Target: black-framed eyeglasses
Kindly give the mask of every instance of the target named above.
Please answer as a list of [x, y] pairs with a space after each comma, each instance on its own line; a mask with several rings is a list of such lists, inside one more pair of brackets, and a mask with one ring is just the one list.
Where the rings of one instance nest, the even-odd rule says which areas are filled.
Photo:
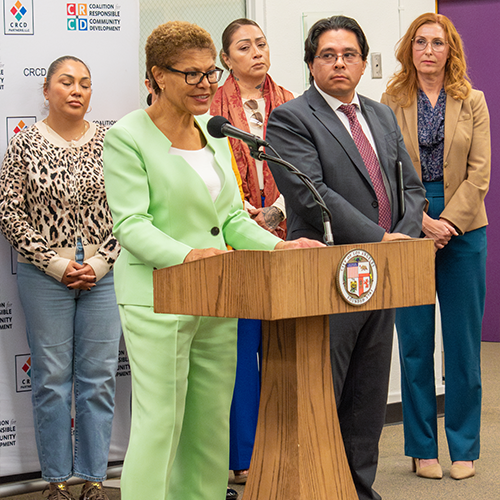
[[347, 52], [343, 54], [336, 54], [332, 52], [327, 52], [320, 55], [314, 56], [315, 59], [319, 59], [320, 63], [324, 65], [331, 64], [336, 64], [338, 58], [342, 58], [343, 62], [347, 65], [353, 65], [358, 64], [362, 61], [362, 56], [357, 52]]
[[444, 51], [447, 43], [444, 39], [436, 38], [430, 41], [423, 37], [417, 37], [411, 40], [416, 51], [424, 51], [430, 43], [433, 51], [439, 53]]
[[175, 69], [167, 65], [166, 69], [172, 72], [183, 74], [185, 77], [185, 82], [189, 85], [196, 85], [200, 84], [205, 76], [210, 84], [218, 83], [220, 80], [224, 71], [223, 69], [217, 67], [207, 72], [195, 71], [190, 71], [186, 72]]

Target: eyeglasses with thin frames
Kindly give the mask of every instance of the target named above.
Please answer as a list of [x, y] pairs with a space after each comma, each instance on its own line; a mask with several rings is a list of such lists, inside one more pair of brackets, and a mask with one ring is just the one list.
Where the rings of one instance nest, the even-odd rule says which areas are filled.
[[432, 39], [434, 40], [429, 41], [425, 38], [421, 37], [416, 38], [412, 39], [413, 46], [416, 51], [423, 51], [427, 48], [430, 43], [431, 47], [434, 52], [439, 53], [444, 51], [447, 43], [449, 43], [444, 40], [439, 38]]
[[263, 125], [264, 120], [262, 115], [263, 114], [256, 110], [258, 110], [258, 102], [254, 99], [250, 99], [244, 102], [244, 107], [245, 107], [253, 112], [250, 119], [251, 119], [252, 123], [259, 127], [262, 127]]
[[205, 76], [210, 84], [214, 84], [219, 82], [223, 74], [224, 70], [220, 68], [216, 68], [207, 72], [195, 71], [190, 71], [186, 72], [175, 69], [170, 66], [167, 66], [166, 69], [172, 72], [183, 74], [185, 78], [185, 82], [189, 85], [196, 85], [200, 84]]
[[320, 63], [324, 65], [331, 64], [336, 64], [338, 58], [342, 58], [344, 64], [349, 65], [355, 65], [361, 63], [362, 57], [360, 53], [354, 52], [347, 52], [343, 54], [336, 54], [332, 52], [326, 52], [326, 53], [319, 55], [313, 57], [319, 60]]

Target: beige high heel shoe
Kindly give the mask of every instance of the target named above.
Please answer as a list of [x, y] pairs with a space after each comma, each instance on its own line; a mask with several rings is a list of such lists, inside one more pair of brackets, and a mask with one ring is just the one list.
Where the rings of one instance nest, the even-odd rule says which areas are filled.
[[412, 458], [412, 471], [417, 473], [415, 474], [420, 477], [432, 479], [442, 479], [443, 475], [442, 469], [439, 463], [434, 464], [422, 467], [420, 467], [420, 459], [416, 458]]
[[450, 477], [456, 480], [466, 479], [474, 476], [476, 471], [475, 470], [475, 466], [473, 461], [472, 468], [466, 466], [462, 464], [453, 463], [450, 469]]

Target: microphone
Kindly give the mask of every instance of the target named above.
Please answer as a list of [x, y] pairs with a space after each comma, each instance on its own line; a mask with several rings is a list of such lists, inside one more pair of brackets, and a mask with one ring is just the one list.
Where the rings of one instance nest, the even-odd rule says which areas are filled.
[[229, 120], [222, 116], [214, 116], [207, 122], [207, 130], [212, 137], [217, 138], [229, 137], [241, 140], [247, 144], [250, 148], [257, 149], [262, 146], [269, 147], [269, 144], [258, 136], [249, 133], [235, 127], [231, 124]]
[[[214, 116], [207, 122], [207, 130], [212, 137], [217, 138], [230, 137], [241, 140], [246, 143], [249, 147], [252, 158], [263, 161], [272, 162], [284, 167], [293, 174], [298, 176], [310, 191], [315, 201], [321, 208], [324, 228], [324, 235], [325, 243], [329, 246], [333, 245], [334, 241], [331, 226], [332, 217], [330, 212], [324, 201], [307, 175], [303, 173], [294, 166], [280, 158], [278, 154], [271, 145], [257, 136], [246, 132], [235, 127], [224, 117], [220, 116]], [[276, 154], [276, 157], [271, 156], [264, 152], [258, 149], [262, 146], [268, 148]]]

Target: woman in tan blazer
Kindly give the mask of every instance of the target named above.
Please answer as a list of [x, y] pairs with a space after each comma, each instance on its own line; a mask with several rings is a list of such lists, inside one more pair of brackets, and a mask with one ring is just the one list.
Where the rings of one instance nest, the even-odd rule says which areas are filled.
[[[441, 314], [446, 376], [445, 427], [452, 464], [449, 475], [455, 479], [463, 479], [475, 475], [474, 461], [479, 457], [481, 398], [480, 357], [481, 327], [484, 309], [486, 261], [486, 229], [487, 221], [484, 198], [488, 190], [490, 174], [490, 132], [488, 111], [483, 93], [472, 89], [466, 71], [465, 57], [460, 37], [450, 20], [440, 14], [428, 13], [420, 16], [413, 22], [399, 44], [396, 56], [402, 68], [393, 76], [382, 99], [396, 114], [410, 157], [425, 186], [429, 207], [423, 218], [422, 231], [425, 237], [434, 239], [436, 254], [436, 284]], [[438, 458], [436, 401], [434, 373], [435, 306], [420, 306], [397, 311], [396, 322], [400, 348], [402, 393], [406, 455], [413, 457], [413, 469], [421, 477], [440, 479], [443, 474]]]

